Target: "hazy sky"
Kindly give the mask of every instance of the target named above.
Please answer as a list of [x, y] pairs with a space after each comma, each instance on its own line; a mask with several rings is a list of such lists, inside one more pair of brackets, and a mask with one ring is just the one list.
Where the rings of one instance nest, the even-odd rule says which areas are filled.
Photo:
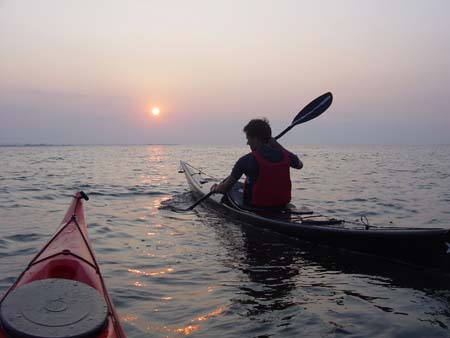
[[[295, 128], [282, 139], [289, 144], [378, 143], [450, 143], [450, 0], [332, 0], [328, 1], [198, 0], [160, 1], [0, 0], [0, 143], [162, 143], [245, 144], [242, 126], [251, 118], [264, 116], [270, 120], [275, 133], [287, 126], [298, 111], [311, 100], [328, 90], [334, 93], [334, 102], [328, 111], [318, 118]], [[148, 113], [153, 106], [159, 106], [162, 114], [155, 118]]]

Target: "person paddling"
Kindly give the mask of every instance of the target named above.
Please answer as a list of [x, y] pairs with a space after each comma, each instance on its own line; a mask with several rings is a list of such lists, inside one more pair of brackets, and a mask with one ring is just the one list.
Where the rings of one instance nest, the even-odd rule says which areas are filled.
[[244, 187], [244, 203], [253, 207], [282, 207], [289, 203], [291, 199], [291, 191], [290, 168], [300, 169], [304, 166], [298, 156], [287, 150], [272, 137], [271, 128], [267, 119], [253, 119], [245, 126], [243, 130], [246, 136], [251, 152], [241, 157], [234, 166], [230, 175], [219, 184], [214, 184], [211, 188], [211, 193], [227, 193], [240, 178], [244, 173], [246, 177]]

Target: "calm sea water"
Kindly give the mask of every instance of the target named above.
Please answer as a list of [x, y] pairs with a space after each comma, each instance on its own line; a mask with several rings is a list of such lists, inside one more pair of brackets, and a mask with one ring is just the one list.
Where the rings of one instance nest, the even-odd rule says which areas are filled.
[[[189, 206], [193, 201], [183, 175], [178, 173], [179, 160], [183, 159], [217, 177], [225, 177], [236, 159], [248, 150], [244, 147], [154, 146], [70, 146], [66, 147], [0, 147], [0, 295], [5, 292], [33, 256], [46, 242], [61, 220], [74, 192], [84, 190], [92, 199], [85, 204], [89, 232], [110, 293], [129, 337], [420, 337], [450, 337], [450, 283], [446, 276], [430, 274], [405, 267], [347, 255], [302, 244], [274, 234], [259, 232], [250, 227], [223, 219], [202, 206], [190, 213], [176, 213], [163, 205]], [[291, 146], [304, 161], [305, 169], [291, 172], [294, 186], [293, 201], [297, 206], [304, 205], [320, 213], [352, 220], [366, 215], [372, 225], [388, 225], [450, 228], [450, 146]]]

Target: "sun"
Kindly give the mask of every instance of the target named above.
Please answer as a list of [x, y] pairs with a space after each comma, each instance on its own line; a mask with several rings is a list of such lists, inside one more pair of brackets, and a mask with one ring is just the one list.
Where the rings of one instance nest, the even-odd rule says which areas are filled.
[[154, 107], [151, 109], [151, 113], [154, 115], [152, 116], [158, 116], [160, 114], [160, 110], [159, 107]]

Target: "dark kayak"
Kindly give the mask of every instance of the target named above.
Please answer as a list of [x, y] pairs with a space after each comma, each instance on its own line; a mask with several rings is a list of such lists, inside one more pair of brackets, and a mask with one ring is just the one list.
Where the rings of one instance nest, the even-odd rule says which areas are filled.
[[55, 338], [59, 337], [76, 338], [88, 337], [109, 338], [125, 338], [126, 336], [122, 328], [112, 302], [109, 296], [88, 237], [83, 210], [83, 200], [88, 198], [82, 191], [75, 195], [58, 231], [33, 259], [0, 301], [0, 338], [14, 337], [39, 338]]
[[[410, 228], [388, 227], [374, 227], [364, 223], [355, 223], [316, 215], [310, 210], [292, 208], [265, 210], [248, 207], [243, 203], [243, 184], [239, 181], [233, 188], [231, 192], [225, 196], [217, 194], [211, 196], [207, 201], [208, 205], [231, 219], [243, 222], [253, 226], [266, 229], [302, 240], [328, 246], [380, 257], [425, 268], [435, 268], [446, 271], [450, 271], [450, 233], [448, 229], [438, 228]], [[180, 164], [191, 190], [197, 198], [204, 196], [210, 191], [211, 184], [218, 183], [215, 179], [185, 162], [181, 161]]]

